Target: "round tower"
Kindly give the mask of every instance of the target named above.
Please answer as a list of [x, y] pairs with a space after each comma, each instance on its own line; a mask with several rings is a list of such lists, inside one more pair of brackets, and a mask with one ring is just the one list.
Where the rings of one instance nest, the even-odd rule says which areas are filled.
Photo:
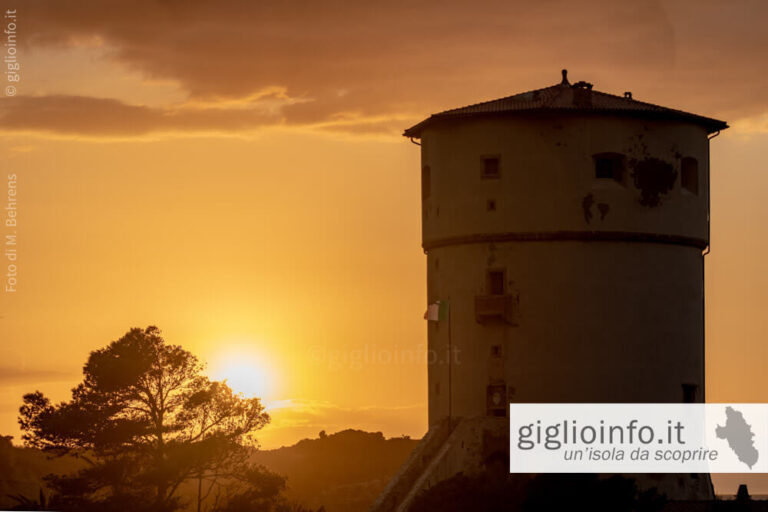
[[[628, 92], [622, 97], [594, 91], [590, 83], [569, 84], [564, 72], [563, 81], [555, 86], [437, 114], [405, 132], [408, 137], [421, 139], [423, 247], [427, 255], [428, 302], [449, 301], [448, 321], [429, 323], [429, 346], [433, 354], [429, 370], [429, 416], [431, 425], [450, 415], [457, 417], [506, 414], [506, 402], [661, 402], [704, 401], [704, 257], [709, 241], [709, 136], [728, 126], [723, 122], [636, 101]], [[493, 394], [505, 386], [501, 407], [497, 411]]]
[[704, 402], [704, 258], [709, 242], [709, 138], [728, 125], [720, 121], [637, 101], [629, 91], [620, 97], [595, 91], [588, 82], [569, 83], [565, 70], [561, 84], [437, 114], [405, 131], [405, 135], [421, 142], [423, 248], [427, 254], [428, 301], [449, 306], [443, 320], [429, 322], [429, 420], [431, 427], [449, 419], [507, 415], [509, 402]]
[[[717, 120], [634, 100], [630, 91], [620, 96], [598, 92], [587, 82], [569, 83], [565, 69], [560, 84], [436, 114], [405, 131], [405, 135], [421, 146], [423, 248], [427, 255], [429, 432], [371, 510], [404, 510], [418, 492], [460, 472], [469, 473], [503, 462], [508, 455], [508, 403], [587, 402], [626, 403], [704, 402], [704, 259], [709, 243], [709, 140], [728, 124]], [[709, 475], [635, 475], [641, 488], [656, 487], [672, 499], [713, 499]]]

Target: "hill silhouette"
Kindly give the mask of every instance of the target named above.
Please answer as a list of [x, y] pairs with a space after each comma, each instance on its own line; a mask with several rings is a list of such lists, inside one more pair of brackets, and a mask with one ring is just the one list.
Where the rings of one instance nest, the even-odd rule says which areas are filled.
[[372, 433], [359, 430], [348, 429], [329, 435], [321, 432], [318, 438], [302, 440], [291, 446], [261, 451], [254, 455], [253, 461], [262, 464], [272, 471], [288, 477], [288, 497], [308, 507], [324, 506], [328, 512], [348, 512], [366, 510], [373, 502], [419, 441], [404, 437], [386, 439], [381, 432]]

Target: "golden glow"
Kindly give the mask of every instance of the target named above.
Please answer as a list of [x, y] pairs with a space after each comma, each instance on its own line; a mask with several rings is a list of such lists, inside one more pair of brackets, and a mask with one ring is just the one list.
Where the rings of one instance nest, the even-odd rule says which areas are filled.
[[212, 358], [209, 368], [209, 375], [213, 380], [225, 381], [236, 392], [249, 397], [257, 397], [263, 399], [267, 399], [273, 395], [278, 372], [274, 371], [274, 367], [268, 359], [247, 346], [233, 346], [224, 349]]
[[[398, 364], [350, 364], [364, 350], [423, 350], [426, 343], [426, 279], [420, 229], [419, 149], [398, 134], [431, 112], [556, 83], [564, 66], [608, 93], [633, 89], [637, 98], [725, 119], [734, 125], [712, 141], [712, 251], [706, 258], [707, 400], [715, 402], [768, 402], [768, 314], [768, 276], [763, 259], [768, 247], [768, 178], [764, 163], [768, 137], [764, 74], [757, 65], [766, 47], [759, 16], [731, 10], [729, 15], [744, 17], [738, 30], [726, 30], [718, 5], [668, 3], [664, 5], [570, 10], [561, 19], [533, 4], [510, 18], [515, 30], [461, 24], [472, 6], [453, 11], [435, 3], [434, 24], [407, 23], [387, 40], [393, 17], [356, 8], [334, 25], [313, 22], [315, 12], [289, 25], [290, 12], [275, 14], [286, 26], [273, 25], [272, 17], [244, 15], [239, 9], [190, 9], [178, 3], [179, 15], [215, 32], [186, 59], [176, 55], [191, 26], [171, 16], [149, 17], [129, 7], [106, 24], [103, 10], [78, 1], [69, 16], [58, 20], [58, 10], [28, 7], [18, 40], [30, 46], [23, 56], [19, 99], [28, 98], [13, 127], [6, 116], [0, 131], [0, 157], [6, 173], [19, 174], [19, 292], [0, 294], [0, 433], [20, 441], [17, 417], [22, 395], [39, 389], [55, 401], [68, 399], [88, 355], [134, 327], [159, 326], [168, 342], [180, 345], [206, 361], [211, 378], [226, 379], [235, 390], [262, 398], [273, 420], [258, 436], [265, 448], [347, 428], [422, 436], [426, 428], [427, 370], [422, 358]], [[563, 45], [563, 26], [587, 27], [596, 19], [600, 31], [574, 30]], [[317, 73], [316, 62], [327, 62], [347, 73]], [[45, 37], [37, 45], [30, 31], [32, 18]], [[374, 32], [357, 30], [362, 22], [379, 21]], [[456, 20], [470, 32], [444, 32]], [[742, 45], [748, 27], [753, 31], [755, 44]], [[296, 42], [299, 34], [314, 47], [312, 52]], [[377, 135], [376, 126], [387, 124], [391, 135]], [[157, 51], [146, 52], [148, 33]], [[254, 20], [269, 24], [262, 31]]]

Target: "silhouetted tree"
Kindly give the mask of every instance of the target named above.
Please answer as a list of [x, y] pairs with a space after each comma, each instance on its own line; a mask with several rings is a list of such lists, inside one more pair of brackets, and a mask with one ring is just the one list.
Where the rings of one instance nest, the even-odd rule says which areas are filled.
[[199, 482], [237, 475], [249, 470], [247, 463], [249, 448], [257, 444], [252, 434], [270, 421], [259, 399], [236, 395], [225, 383], [211, 381], [202, 373], [203, 367], [194, 355], [178, 346], [166, 343], [156, 326], [142, 330], [134, 328], [121, 338], [104, 348], [91, 353], [83, 369], [83, 382], [73, 389], [72, 400], [53, 405], [40, 391], [25, 395], [19, 418], [25, 444], [58, 455], [69, 454], [84, 458], [89, 465], [74, 475], [50, 476], [47, 480], [55, 492], [57, 505], [62, 509], [107, 511], [122, 510], [163, 512], [177, 509], [180, 505], [177, 491], [184, 482], [195, 479]]

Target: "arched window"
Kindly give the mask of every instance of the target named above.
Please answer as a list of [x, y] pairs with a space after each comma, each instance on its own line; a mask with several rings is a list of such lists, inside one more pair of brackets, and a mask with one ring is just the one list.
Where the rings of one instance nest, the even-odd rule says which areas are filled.
[[691, 157], [684, 157], [681, 162], [681, 185], [683, 189], [697, 195], [699, 191], [698, 168], [698, 163], [696, 159]]

